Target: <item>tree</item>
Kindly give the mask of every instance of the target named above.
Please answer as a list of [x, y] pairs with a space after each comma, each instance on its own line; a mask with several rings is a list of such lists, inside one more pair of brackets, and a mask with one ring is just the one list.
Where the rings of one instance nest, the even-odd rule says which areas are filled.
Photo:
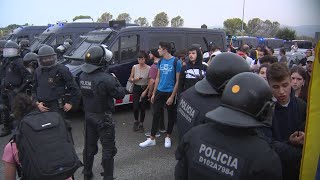
[[181, 18], [181, 16], [178, 16], [171, 19], [171, 27], [180, 27], [184, 25], [184, 19]]
[[247, 34], [251, 36], [271, 37], [275, 37], [276, 34], [279, 29], [280, 25], [277, 21], [271, 22], [273, 21], [267, 20], [264, 21], [258, 18], [254, 18], [250, 20], [249, 19], [246, 29]]
[[97, 22], [106, 23], [108, 23], [113, 17], [113, 15], [108, 12], [104, 12], [97, 20]]
[[130, 23], [131, 22], [131, 18], [129, 14], [127, 13], [121, 13], [121, 15], [120, 13], [116, 19], [117, 20], [124, 20], [127, 22], [125, 23]]
[[207, 25], [205, 24], [204, 24], [200, 26], [202, 27], [200, 28], [207, 29]]
[[134, 19], [134, 23], [139, 25], [142, 26], [149, 26], [149, 24], [146, 18], [144, 17], [141, 17], [137, 18], [135, 21]]
[[73, 21], [75, 21], [79, 19], [92, 19], [91, 16], [83, 15], [78, 15], [80, 16], [75, 16], [73, 19]]
[[280, 38], [278, 39], [282, 39], [291, 40], [296, 39], [296, 34], [295, 30], [291, 29], [287, 27], [286, 27], [279, 29], [277, 32], [275, 37]]
[[162, 13], [158, 13], [154, 18], [154, 21], [152, 22], [152, 26], [157, 27], [164, 27], [168, 26], [169, 22], [167, 14], [164, 12], [160, 12]]
[[[224, 27], [226, 31], [231, 33], [232, 34], [236, 34], [237, 32], [241, 32], [242, 26], [242, 20], [239, 18], [231, 18], [233, 19], [229, 19], [225, 20], [223, 24], [224, 24]], [[244, 29], [246, 28], [246, 24], [244, 22]]]
[[249, 19], [246, 29], [246, 31], [249, 36], [260, 36], [259, 33], [260, 29], [261, 30], [263, 22], [260, 18], [254, 18], [250, 20]]

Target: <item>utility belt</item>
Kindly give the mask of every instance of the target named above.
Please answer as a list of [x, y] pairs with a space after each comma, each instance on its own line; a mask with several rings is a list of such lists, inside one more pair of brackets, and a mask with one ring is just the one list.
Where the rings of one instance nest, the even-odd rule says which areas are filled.
[[64, 97], [60, 97], [62, 98], [58, 98], [57, 100], [47, 101], [43, 101], [40, 100], [38, 101], [43, 102], [44, 106], [48, 107], [51, 110], [56, 110], [63, 109], [65, 102], [65, 101]]

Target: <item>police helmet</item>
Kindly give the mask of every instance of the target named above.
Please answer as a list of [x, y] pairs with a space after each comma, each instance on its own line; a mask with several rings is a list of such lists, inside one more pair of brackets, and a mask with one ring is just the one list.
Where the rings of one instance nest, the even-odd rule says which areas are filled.
[[9, 57], [7, 58], [19, 56], [19, 46], [16, 42], [12, 41], [8, 41], [5, 45], [3, 51], [3, 57]]
[[65, 39], [64, 44], [69, 43], [67, 44], [72, 45], [73, 42], [70, 38], [66, 38], [68, 39]]
[[38, 55], [34, 53], [30, 52], [28, 53], [24, 56], [23, 61], [24, 66], [28, 66], [31, 62], [36, 63], [37, 63], [38, 59]]
[[54, 50], [51, 46], [45, 45], [44, 45], [39, 49], [38, 54], [38, 63], [41, 68], [49, 68], [54, 67], [57, 63], [57, 56]]
[[244, 72], [237, 75], [230, 79], [223, 92], [221, 99], [221, 105], [213, 111], [209, 111], [206, 115], [206, 117], [213, 121], [224, 125], [241, 128], [260, 127], [265, 126], [266, 120], [269, 120], [271, 116], [273, 111], [274, 103], [272, 100], [272, 94], [269, 86], [265, 80], [258, 75], [250, 72]]
[[88, 49], [88, 50], [85, 55], [85, 61], [86, 63], [82, 66], [82, 70], [85, 72], [89, 73], [95, 71], [95, 70], [104, 66], [112, 59], [112, 52], [107, 49], [107, 46], [103, 45], [99, 45], [101, 46], [94, 46]]
[[20, 48], [24, 48], [29, 47], [29, 40], [24, 39], [19, 42]]
[[223, 90], [229, 79], [233, 77], [235, 75], [242, 72], [250, 72], [250, 67], [246, 61], [243, 58], [236, 54], [228, 52], [224, 52], [224, 53], [219, 54], [213, 58], [207, 69], [205, 78], [195, 84], [195, 87], [196, 91], [202, 94], [221, 94]]

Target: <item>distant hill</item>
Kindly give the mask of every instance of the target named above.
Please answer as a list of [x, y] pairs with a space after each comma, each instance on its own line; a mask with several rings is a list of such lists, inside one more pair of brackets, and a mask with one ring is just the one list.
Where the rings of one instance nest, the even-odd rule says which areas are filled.
[[315, 32], [320, 32], [320, 25], [302, 25], [300, 26], [290, 27], [295, 30], [298, 36], [306, 36], [315, 37]]

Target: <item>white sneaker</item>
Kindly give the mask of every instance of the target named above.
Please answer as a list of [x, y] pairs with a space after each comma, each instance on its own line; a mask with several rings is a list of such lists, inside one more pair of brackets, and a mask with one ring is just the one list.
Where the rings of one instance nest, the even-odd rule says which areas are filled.
[[165, 148], [170, 148], [171, 146], [171, 139], [168, 137], [166, 137], [165, 140], [165, 145], [164, 143]]
[[145, 148], [143, 147], [155, 146], [156, 144], [155, 138], [154, 140], [152, 140], [149, 138], [147, 138], [147, 140], [139, 144], [140, 147]]

